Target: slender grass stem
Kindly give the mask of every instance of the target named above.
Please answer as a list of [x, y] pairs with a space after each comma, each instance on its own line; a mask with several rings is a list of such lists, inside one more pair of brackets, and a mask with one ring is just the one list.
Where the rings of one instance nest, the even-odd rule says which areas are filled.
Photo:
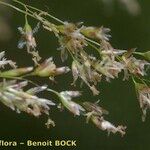
[[100, 54], [100, 49], [95, 46], [96, 45], [91, 44], [91, 42], [87, 41], [88, 45], [95, 49], [95, 51], [96, 49], [99, 54]]
[[[0, 78], [1, 78], [5, 79], [4, 78], [8, 79], [19, 80], [23, 81], [27, 81], [33, 85], [38, 87], [41, 86], [36, 83], [28, 79], [27, 79], [20, 77], [15, 77], [5, 76], [1, 76], [0, 74]], [[58, 96], [59, 96], [59, 93], [56, 91], [52, 89], [48, 88], [45, 90], [53, 93]]]
[[133, 54], [142, 55], [144, 54], [140, 52], [133, 52]]
[[35, 19], [37, 19], [35, 16], [17, 7], [13, 5], [0, 1], [0, 4], [7, 6], [14, 9], [19, 12], [24, 13], [22, 14], [26, 14], [31, 17]]
[[48, 88], [45, 90], [50, 92], [53, 93], [59, 97], [59, 93], [56, 91], [52, 89]]
[[44, 11], [29, 5], [27, 5], [17, 0], [12, 0], [15, 2], [22, 5], [22, 6], [27, 7], [39, 12], [44, 13], [45, 13], [45, 15], [49, 17], [62, 24], [63, 24], [65, 23], [61, 20], [48, 13]]
[[100, 47], [101, 45], [97, 42], [86, 37], [85, 38], [86, 42], [87, 41]]

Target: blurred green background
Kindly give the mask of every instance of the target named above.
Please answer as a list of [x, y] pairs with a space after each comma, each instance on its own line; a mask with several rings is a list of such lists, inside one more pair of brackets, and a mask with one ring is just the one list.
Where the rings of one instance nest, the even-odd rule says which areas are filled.
[[[19, 115], [4, 106], [0, 104], [0, 139], [24, 141], [27, 139], [42, 140], [46, 140], [50, 139], [53, 140], [57, 139], [61, 140], [66, 139], [77, 140], [77, 147], [69, 149], [88, 150], [141, 150], [150, 149], [150, 113], [145, 122], [141, 122], [141, 112], [138, 101], [136, 97], [133, 84], [129, 81], [123, 82], [117, 78], [110, 83], [104, 82], [99, 84], [99, 88], [101, 89], [101, 94], [97, 97], [93, 97], [89, 90], [85, 87], [83, 100], [95, 101], [99, 99], [102, 101], [99, 103], [111, 113], [106, 118], [115, 124], [123, 124], [127, 126], [126, 134], [122, 139], [119, 134], [107, 136], [107, 133], [97, 129], [94, 125], [85, 123], [85, 119], [76, 117], [66, 111], [62, 112], [52, 109], [51, 117], [56, 121], [56, 127], [49, 130], [45, 128], [44, 123], [46, 118], [42, 117], [39, 119], [29, 116], [23, 113]], [[111, 29], [111, 36], [112, 34], [111, 42], [114, 47], [122, 49], [134, 48], [138, 48], [139, 51], [144, 51], [149, 50], [150, 46], [150, 1], [144, 0], [139, 1], [141, 8], [141, 13], [135, 16], [130, 14], [124, 5], [119, 5], [116, 1], [113, 6], [107, 6], [99, 0], [77, 0], [73, 1], [69, 0], [27, 0], [22, 2], [24, 2], [49, 12], [55, 16], [65, 21], [75, 22], [79, 22], [83, 21], [85, 25], [101, 26], [102, 25]], [[5, 50], [7, 57], [18, 62], [18, 66], [27, 66], [33, 64], [29, 55], [23, 50], [17, 50], [17, 43], [20, 36], [16, 28], [24, 25], [24, 16], [14, 10], [1, 7], [0, 10], [0, 15], [9, 25], [10, 30], [8, 34], [10, 36], [0, 40], [0, 51]], [[38, 50], [43, 58], [47, 58], [53, 55], [55, 61], [58, 66], [62, 66], [59, 51], [55, 50], [58, 48], [58, 43], [54, 35], [42, 29], [41, 28], [36, 36], [38, 45]], [[43, 82], [49, 84], [49, 86], [58, 90], [77, 89], [70, 86], [72, 80], [71, 73], [57, 78], [58, 84], [54, 85], [47, 79], [42, 79], [32, 78], [39, 83]], [[51, 99], [55, 99], [54, 95], [42, 93], [42, 96]], [[31, 18], [28, 19], [31, 25], [35, 26], [37, 22]], [[0, 36], [4, 37], [6, 33], [1, 35]], [[23, 147], [18, 147], [19, 149], [23, 149]], [[4, 27], [0, 26], [3, 31]], [[54, 149], [54, 147], [48, 149]], [[57, 150], [62, 148], [56, 148]]]

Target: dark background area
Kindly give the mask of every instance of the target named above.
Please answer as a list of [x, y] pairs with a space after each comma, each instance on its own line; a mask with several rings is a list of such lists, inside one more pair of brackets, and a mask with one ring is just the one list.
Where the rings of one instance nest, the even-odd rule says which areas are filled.
[[[77, 140], [77, 145], [76, 149], [81, 150], [137, 150], [141, 150], [150, 149], [150, 145], [149, 141], [150, 137], [150, 118], [149, 113], [145, 123], [141, 122], [141, 112], [132, 82], [128, 81], [124, 82], [117, 78], [110, 83], [105, 82], [98, 84], [101, 91], [100, 96], [96, 97], [93, 97], [89, 90], [85, 86], [83, 101], [88, 100], [93, 102], [99, 99], [102, 101], [99, 103], [111, 113], [106, 118], [115, 124], [122, 124], [127, 126], [126, 134], [122, 139], [119, 134], [114, 135], [112, 134], [108, 137], [106, 132], [97, 129], [94, 125], [85, 123], [85, 118], [81, 118], [75, 117], [66, 111], [62, 113], [54, 109], [52, 110], [51, 117], [56, 121], [56, 127], [49, 130], [45, 128], [44, 123], [46, 118], [42, 117], [39, 119], [29, 116], [23, 113], [21, 114], [17, 114], [4, 106], [0, 104], [0, 139], [24, 141], [27, 139], [40, 140], [53, 140], [57, 139], [61, 140], [66, 139]], [[53, 15], [65, 21], [72, 22], [78, 22], [83, 21], [86, 26], [100, 26], [102, 25], [111, 29], [111, 36], [112, 34], [111, 42], [114, 47], [122, 49], [135, 48], [135, 47], [140, 51], [147, 51], [150, 47], [150, 1], [144, 0], [139, 1], [141, 8], [141, 14], [134, 16], [128, 13], [124, 6], [120, 7], [116, 2], [112, 11], [105, 7], [100, 0], [77, 0], [73, 1], [69, 0], [33, 0], [31, 1], [27, 0], [28, 4], [32, 5], [41, 9], [48, 11]], [[28, 66], [32, 64], [31, 57], [27, 54], [25, 50], [18, 50], [17, 45], [20, 35], [17, 30], [17, 27], [24, 25], [24, 16], [14, 10], [7, 10], [6, 12], [3, 10], [2, 16], [7, 19], [11, 27], [11, 36], [6, 40], [0, 42], [0, 51], [5, 50], [7, 57], [18, 62], [18, 66]], [[43, 59], [53, 56], [56, 63], [59, 66], [66, 65], [61, 63], [59, 51], [55, 50], [58, 48], [58, 43], [54, 35], [42, 29], [41, 28], [36, 36], [38, 45], [38, 49]], [[53, 86], [48, 79], [40, 79], [32, 78], [39, 83], [43, 82], [49, 84], [49, 86], [58, 90], [77, 89], [70, 86], [72, 80], [71, 73], [57, 78], [58, 84]], [[54, 95], [42, 93], [42, 96], [51, 99], [55, 99]], [[37, 22], [31, 18], [28, 19], [31, 25], [35, 26]]]

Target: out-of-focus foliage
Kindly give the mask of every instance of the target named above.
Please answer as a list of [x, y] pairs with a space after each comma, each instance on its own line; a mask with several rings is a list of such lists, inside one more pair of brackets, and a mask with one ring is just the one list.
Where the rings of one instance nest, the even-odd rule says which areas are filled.
[[111, 8], [115, 6], [115, 3], [118, 3], [121, 8], [124, 9], [124, 8], [132, 15], [137, 15], [141, 12], [141, 8], [137, 0], [98, 0], [101, 1], [105, 4], [106, 8], [110, 9], [108, 8], [113, 9]]

